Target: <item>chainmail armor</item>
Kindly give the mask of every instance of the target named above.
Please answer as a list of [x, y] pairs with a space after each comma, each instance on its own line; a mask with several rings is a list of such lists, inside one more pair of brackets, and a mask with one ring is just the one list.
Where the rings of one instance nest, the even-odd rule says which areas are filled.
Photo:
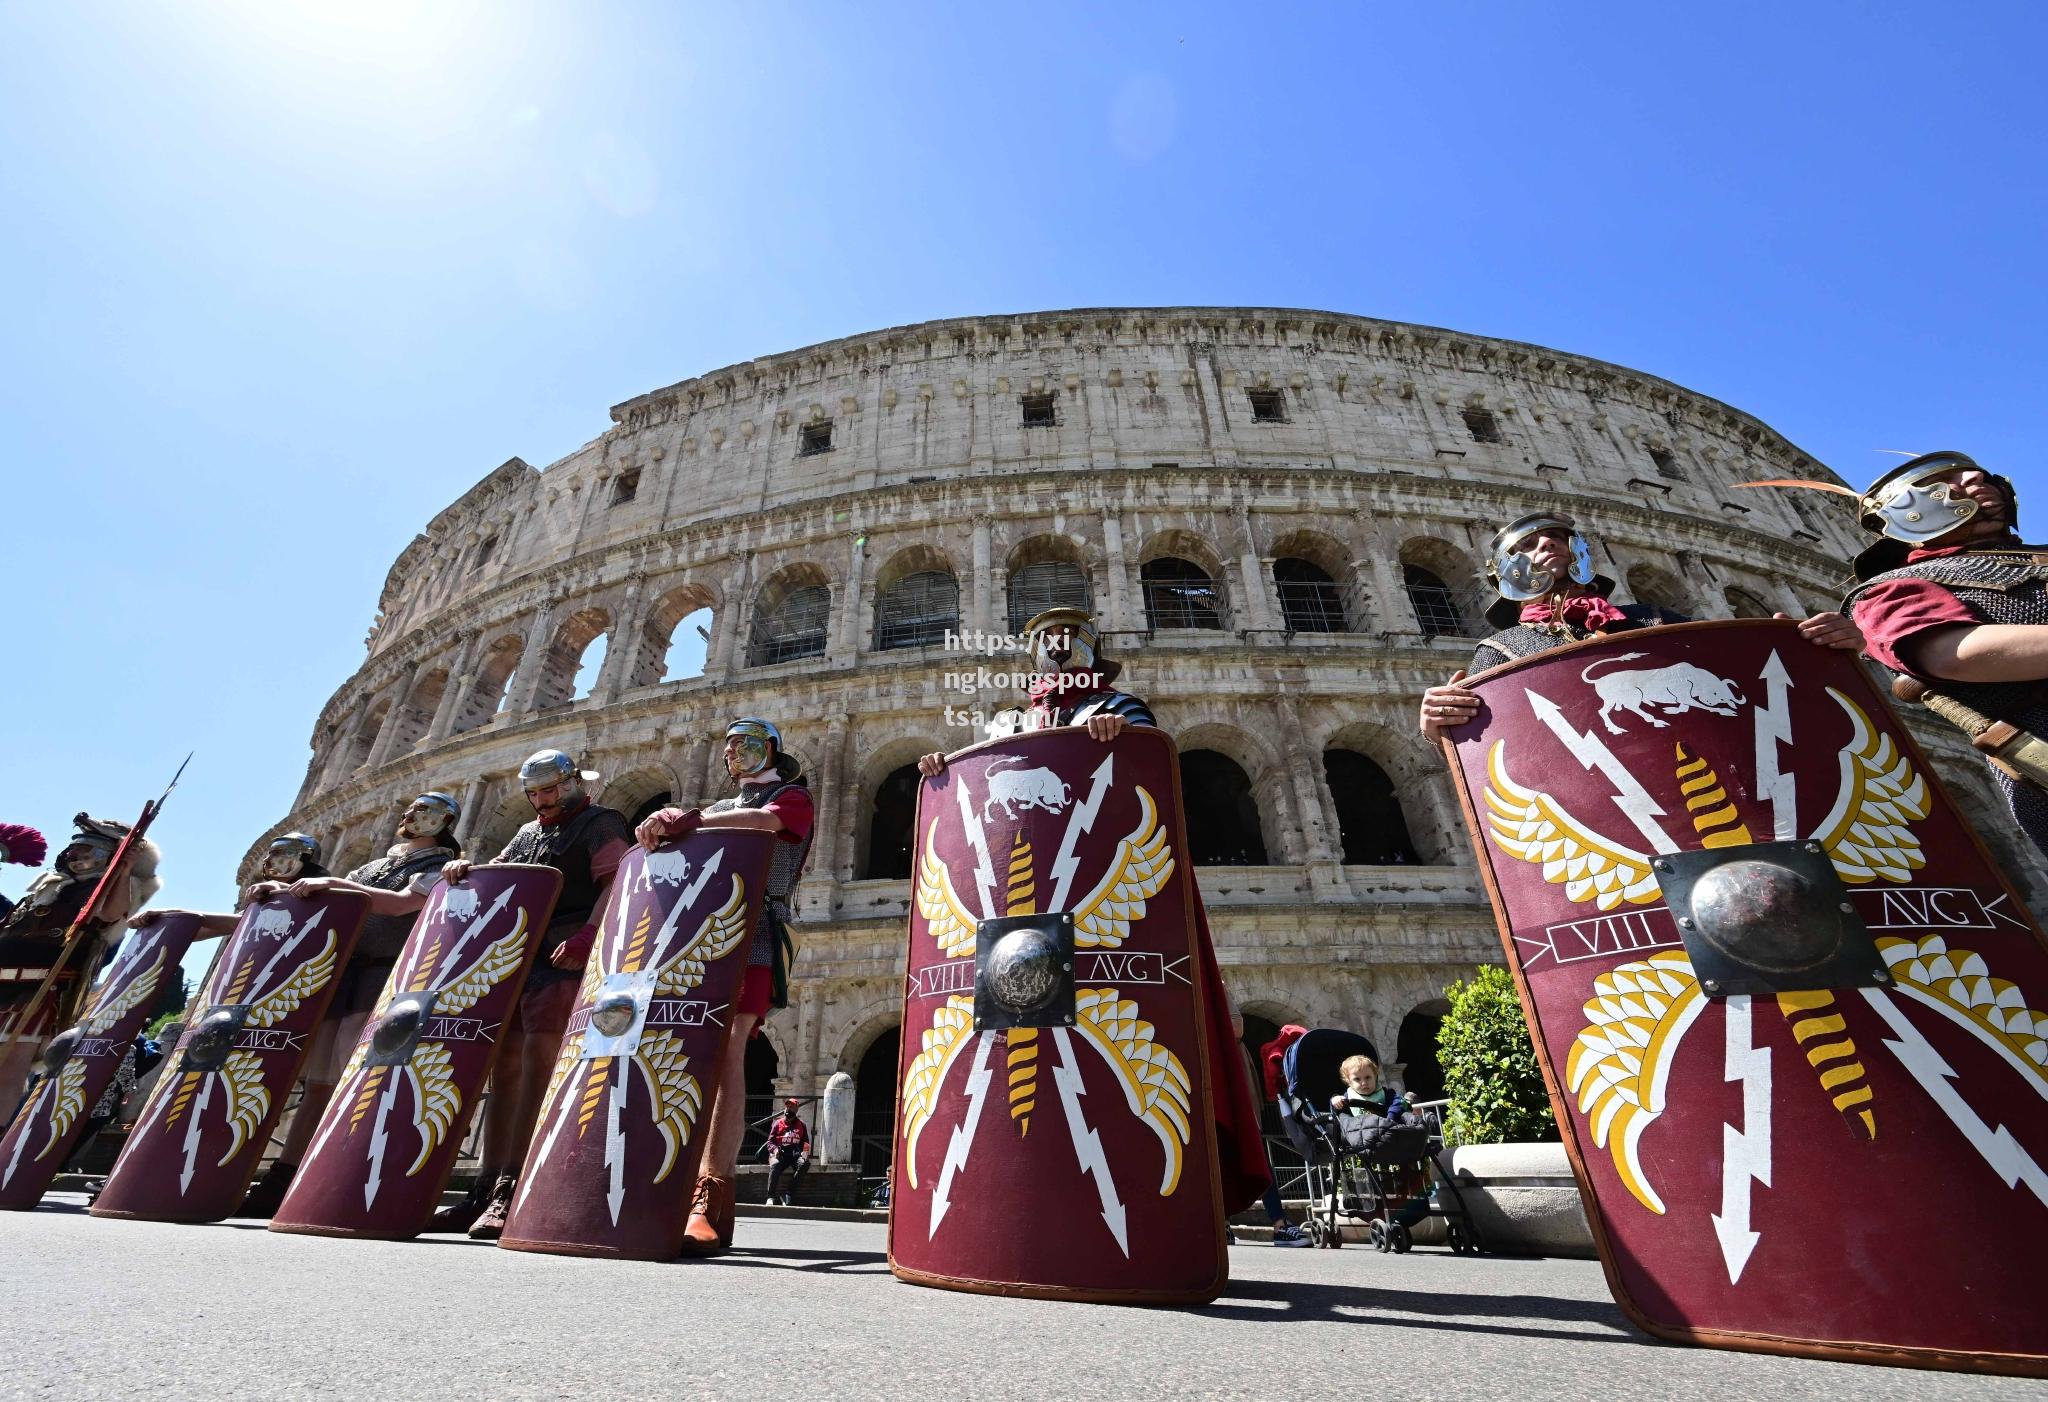
[[[1852, 611], [1861, 593], [1880, 582], [1920, 579], [1947, 588], [1987, 624], [2048, 626], [2048, 552], [2015, 552], [1979, 552], [1924, 560], [1882, 573], [1855, 586], [1844, 599], [1843, 611]], [[2048, 737], [2048, 680], [1996, 683], [1969, 683], [1938, 679], [1938, 689], [1979, 712], [2040, 736]], [[1989, 768], [2021, 828], [2043, 853], [2048, 855], [2048, 794], [1991, 764]]]
[[[812, 844], [813, 833], [794, 843], [776, 839], [765, 879], [763, 914], [754, 931], [747, 961], [749, 967], [773, 967], [775, 937], [772, 920], [787, 925], [791, 920], [790, 900]], [[764, 807], [778, 795], [792, 788], [809, 788], [801, 779], [784, 783], [744, 785], [737, 796], [720, 800], [701, 811], [706, 814]]]
[[[1468, 671], [1477, 672], [1518, 658], [1537, 654], [1599, 635], [1570, 625], [1537, 625], [1521, 623], [1492, 634], [1477, 645]], [[1681, 615], [1649, 604], [1628, 604], [1620, 607], [1626, 622], [1608, 630], [1608, 635], [1654, 625], [1691, 621]]]

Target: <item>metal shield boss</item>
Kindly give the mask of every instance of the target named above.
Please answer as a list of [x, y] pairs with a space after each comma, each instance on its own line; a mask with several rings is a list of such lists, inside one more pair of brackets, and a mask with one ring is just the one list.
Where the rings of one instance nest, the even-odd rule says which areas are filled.
[[1193, 1302], [1215, 1298], [1226, 1278], [1213, 1112], [1205, 1067], [1193, 939], [1195, 910], [1179, 800], [1177, 754], [1164, 732], [1139, 726], [1105, 745], [1070, 727], [993, 740], [951, 757], [944, 774], [921, 784], [916, 825], [890, 1231], [891, 1270], [908, 1281], [959, 1289], [1080, 1299]]
[[463, 883], [434, 885], [360, 1034], [271, 1227], [280, 1232], [401, 1239], [424, 1231], [435, 1211], [504, 1040], [503, 1034], [544, 938], [563, 881], [551, 866], [494, 862], [473, 867]]
[[306, 900], [283, 896], [247, 906], [216, 961], [199, 1000], [204, 1011], [182, 1035], [91, 1212], [98, 1216], [193, 1222], [223, 1220], [238, 1206], [261, 1161], [306, 1056], [309, 1038], [321, 1023], [368, 910], [368, 898], [352, 892], [325, 892]]
[[[1469, 825], [1611, 1286], [1625, 1312], [1653, 1334], [1718, 1346], [2017, 1372], [2048, 1372], [2048, 1311], [2034, 1282], [2048, 1244], [2048, 942], [1852, 654], [1807, 644], [1790, 621], [1739, 621], [1647, 629], [1543, 653], [1489, 671], [1476, 684], [1484, 710], [1449, 741]], [[1929, 1249], [1928, 1187], [1937, 1183], [1953, 1250]]]
[[128, 933], [111, 966], [86, 1000], [81, 1021], [54, 1037], [37, 1066], [38, 1076], [11, 1125], [0, 1138], [0, 1210], [33, 1209], [84, 1133], [87, 1118], [114, 1079], [137, 1034], [147, 1025], [163, 989], [177, 977], [178, 965], [198, 932], [197, 915], [168, 915]]
[[649, 853], [636, 846], [624, 859], [598, 916], [599, 930], [565, 1034], [500, 1245], [510, 1249], [671, 1260], [679, 1253], [737, 994], [761, 911], [763, 885], [775, 840], [769, 833], [710, 828]]

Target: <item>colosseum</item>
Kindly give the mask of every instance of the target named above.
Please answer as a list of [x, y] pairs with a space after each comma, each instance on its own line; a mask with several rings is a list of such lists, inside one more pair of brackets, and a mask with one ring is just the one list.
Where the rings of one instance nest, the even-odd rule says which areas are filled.
[[[1539, 346], [1329, 312], [1160, 307], [965, 318], [872, 332], [720, 369], [619, 403], [603, 435], [542, 470], [512, 458], [432, 519], [389, 570], [363, 664], [318, 716], [305, 784], [280, 825], [318, 834], [342, 871], [380, 850], [403, 803], [429, 786], [461, 797], [468, 846], [488, 856], [529, 816], [514, 771], [532, 750], [560, 746], [603, 774], [599, 797], [628, 816], [723, 795], [720, 736], [733, 716], [772, 716], [812, 775], [820, 822], [798, 905], [800, 952], [791, 1002], [749, 1049], [750, 1092], [817, 1094], [838, 1071], [856, 1078], [856, 1125], [867, 1156], [887, 1156], [899, 1022], [915, 756], [968, 743], [973, 712], [1015, 699], [969, 691], [977, 659], [947, 647], [949, 634], [1008, 632], [1055, 602], [1093, 608], [1126, 675], [1181, 747], [1192, 846], [1226, 976], [1254, 1040], [1287, 1021], [1365, 1031], [1416, 1091], [1435, 1089], [1434, 1033], [1445, 985], [1500, 952], [1442, 761], [1414, 732], [1417, 693], [1467, 662], [1485, 602], [1483, 547], [1495, 525], [1538, 504], [1577, 515], [1626, 596], [1709, 618], [1831, 608], [1858, 540], [1846, 513], [1816, 493], [1733, 491], [1748, 478], [1833, 475], [1750, 414], [1644, 373]], [[2048, 884], [1966, 746], [1949, 731], [1915, 721], [1947, 781], [2040, 911]]]

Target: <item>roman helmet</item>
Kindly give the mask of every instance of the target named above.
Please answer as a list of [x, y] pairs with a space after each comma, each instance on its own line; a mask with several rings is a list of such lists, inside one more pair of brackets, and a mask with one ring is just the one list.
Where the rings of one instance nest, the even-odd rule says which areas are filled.
[[[1911, 551], [1929, 544], [1972, 520], [1981, 508], [1974, 499], [1935, 479], [1949, 473], [1983, 468], [1973, 459], [1960, 451], [1945, 450], [1915, 455], [1882, 475], [1861, 494], [1839, 483], [1804, 479], [1776, 479], [1738, 484], [1747, 487], [1796, 487], [1851, 497], [1857, 501], [1859, 526], [1879, 539], [1856, 556], [1853, 567], [1857, 580], [1865, 580], [1903, 565]], [[2003, 475], [1985, 474], [2004, 493], [2008, 506], [2008, 527], [2017, 531], [2017, 496], [2011, 480]]]
[[441, 791], [430, 791], [421, 794], [408, 806], [399, 823], [399, 833], [402, 837], [417, 838], [435, 837], [451, 829], [460, 820], [461, 810], [459, 803], [450, 795]]
[[316, 839], [304, 832], [289, 832], [272, 839], [259, 866], [262, 876], [270, 880], [285, 881], [298, 877], [305, 865], [319, 865], [321, 854], [320, 845]]
[[[1524, 515], [1499, 529], [1490, 542], [1485, 575], [1501, 597], [1486, 610], [1486, 620], [1495, 628], [1510, 628], [1518, 619], [1523, 603], [1548, 598], [1571, 585], [1604, 596], [1612, 591], [1615, 581], [1594, 572], [1590, 544], [1571, 518], [1560, 513], [1540, 512]], [[1571, 561], [1563, 579], [1536, 567], [1530, 555], [1517, 552], [1514, 547], [1533, 534], [1546, 529], [1562, 530], [1568, 537]]]
[[1043, 611], [1029, 620], [1024, 629], [1032, 670], [1041, 675], [1064, 671], [1096, 672], [1107, 685], [1120, 672], [1120, 664], [1104, 657], [1101, 633], [1088, 610], [1063, 606]]
[[801, 773], [801, 762], [786, 749], [778, 729], [771, 721], [756, 717], [744, 717], [731, 722], [725, 733], [725, 740], [738, 740], [734, 758], [742, 779], [754, 777], [772, 766], [784, 781], [792, 780]]

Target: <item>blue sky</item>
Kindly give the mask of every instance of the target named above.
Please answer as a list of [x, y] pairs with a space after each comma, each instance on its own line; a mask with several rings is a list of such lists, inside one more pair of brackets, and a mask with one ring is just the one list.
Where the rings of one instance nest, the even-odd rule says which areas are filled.
[[1664, 376], [1753, 412], [1857, 482], [1884, 466], [1876, 450], [1959, 447], [2011, 472], [2048, 512], [2032, 431], [2044, 371], [2043, 133], [2037, 57], [2048, 45], [2048, 8], [2025, 5], [1509, 5], [729, 6], [188, 0], [188, 4], [0, 5], [0, 488], [11, 512], [1, 817], [61, 833], [75, 809], [129, 817], [191, 748], [199, 754], [161, 824], [168, 904], [223, 906], [245, 843], [284, 812], [302, 777], [317, 709], [356, 665], [388, 564], [429, 517], [511, 454], [542, 465], [603, 431], [611, 403], [723, 364], [859, 331], [952, 315], [1100, 305], [1249, 304], [1334, 309], [1549, 344]]

